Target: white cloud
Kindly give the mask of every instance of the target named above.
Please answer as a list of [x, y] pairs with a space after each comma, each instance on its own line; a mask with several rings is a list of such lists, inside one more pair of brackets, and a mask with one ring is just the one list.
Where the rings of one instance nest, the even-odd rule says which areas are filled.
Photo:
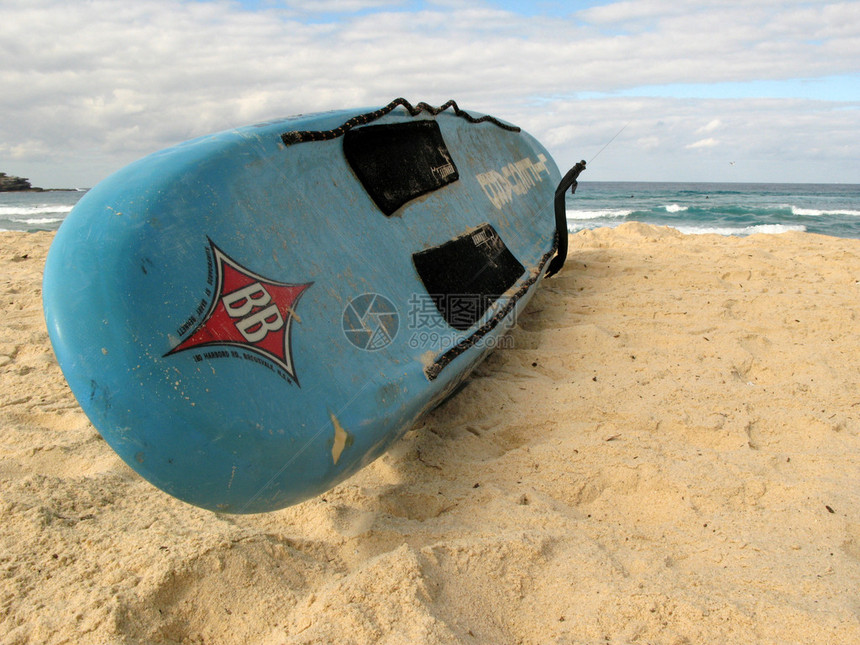
[[356, 12], [371, 9], [402, 6], [405, 0], [284, 0], [281, 4], [287, 8], [306, 13], [343, 13]]
[[[623, 98], [606, 98], [575, 102], [562, 101], [551, 103], [540, 113], [526, 108], [506, 116], [535, 134], [544, 141], [560, 166], [570, 166], [582, 157], [590, 162], [584, 180], [841, 182], [855, 183], [860, 141], [858, 110], [845, 110], [841, 104], [806, 100], [767, 99], [705, 99], [682, 101], [664, 98], [635, 99]], [[704, 139], [698, 134], [704, 115], [720, 115], [719, 145], [688, 146]], [[626, 123], [624, 131], [591, 163], [594, 157]], [[729, 166], [728, 161], [739, 161], [737, 166]]]
[[[178, 0], [94, 0], [82, 4], [55, 0], [4, 0], [0, 45], [4, 63], [0, 72], [0, 156], [0, 166], [15, 153], [15, 164], [0, 170], [29, 176], [41, 185], [93, 183], [108, 171], [139, 156], [196, 135], [293, 113], [384, 104], [396, 96], [437, 103], [454, 97], [464, 107], [497, 114], [525, 126], [562, 157], [598, 150], [628, 121], [631, 126], [602, 156], [594, 174], [606, 179], [627, 179], [664, 170], [663, 180], [694, 174], [712, 145], [689, 150], [689, 142], [707, 141], [719, 129], [720, 148], [771, 158], [781, 154], [798, 168], [804, 145], [821, 152], [821, 180], [846, 176], [845, 164], [860, 157], [858, 102], [837, 104], [789, 99], [770, 102], [611, 98], [611, 92], [649, 85], [805, 78], [857, 73], [860, 65], [860, 3], [769, 1], [753, 3], [724, 0], [700, 3], [657, 0], [612, 3], [570, 15], [525, 17], [494, 8], [491, 3], [429, 3], [417, 13], [396, 0], [329, 0], [325, 2], [259, 2], [264, 11], [245, 11], [237, 2], [186, 2]], [[357, 12], [332, 22], [302, 22], [297, 11]], [[610, 98], [581, 100], [576, 95], [589, 91], [609, 93]]]
[[707, 133], [715, 131], [721, 127], [722, 123], [719, 119], [713, 119], [707, 124], [696, 130], [696, 133]]
[[687, 149], [708, 148], [715, 147], [720, 143], [717, 139], [711, 138], [707, 138], [705, 139], [701, 139], [697, 141], [686, 146]]

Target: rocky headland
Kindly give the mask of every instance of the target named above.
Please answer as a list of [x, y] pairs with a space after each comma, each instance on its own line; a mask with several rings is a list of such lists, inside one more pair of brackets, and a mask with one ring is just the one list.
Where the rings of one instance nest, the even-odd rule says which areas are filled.
[[0, 172], [0, 192], [25, 191], [41, 191], [44, 189], [37, 187], [32, 187], [28, 179], [15, 176], [9, 176], [2, 172]]

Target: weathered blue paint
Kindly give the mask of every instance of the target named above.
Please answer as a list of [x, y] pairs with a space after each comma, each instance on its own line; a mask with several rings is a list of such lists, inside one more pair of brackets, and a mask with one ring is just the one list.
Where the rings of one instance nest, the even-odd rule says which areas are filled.
[[[391, 218], [380, 213], [343, 157], [342, 139], [284, 146], [279, 136], [287, 130], [329, 130], [365, 109], [285, 119], [202, 137], [146, 157], [106, 179], [82, 198], [55, 236], [44, 272], [44, 306], [49, 332], [59, 363], [80, 405], [109, 444], [138, 473], [168, 493], [193, 504], [222, 512], [247, 513], [278, 509], [324, 492], [374, 459], [462, 382], [514, 320], [539, 282], [554, 247], [553, 191], [561, 176], [547, 151], [527, 133], [506, 131], [490, 123], [473, 124], [449, 114], [411, 116], [399, 108], [374, 124], [435, 118], [459, 172], [459, 180], [404, 205]], [[490, 223], [527, 272], [472, 329], [457, 332], [427, 305], [426, 292], [412, 264], [411, 254], [446, 242], [484, 223]], [[250, 275], [286, 285], [309, 285], [280, 313], [288, 328], [292, 374], [249, 345], [218, 343], [176, 351], [194, 335], [217, 300], [217, 249]], [[380, 294], [394, 305], [399, 316], [398, 334], [386, 346], [367, 352], [350, 343], [342, 329], [345, 306], [364, 293]], [[218, 324], [262, 311], [263, 293], [250, 290], [231, 299], [230, 314]], [[480, 341], [456, 355], [431, 380], [427, 369], [454, 344], [471, 338]], [[538, 166], [529, 179], [510, 165], [525, 159]], [[221, 326], [222, 339], [238, 331]], [[522, 297], [503, 309], [517, 291]]]

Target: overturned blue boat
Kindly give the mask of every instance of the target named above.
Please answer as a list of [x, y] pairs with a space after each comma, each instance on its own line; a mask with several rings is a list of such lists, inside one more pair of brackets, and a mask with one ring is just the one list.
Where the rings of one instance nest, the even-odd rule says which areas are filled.
[[343, 111], [288, 118], [202, 137], [148, 156], [107, 178], [80, 200], [56, 234], [45, 268], [43, 305], [54, 350], [74, 394], [101, 435], [131, 467], [159, 488], [187, 502], [219, 512], [252, 513], [278, 509], [324, 492], [376, 458], [423, 414], [455, 390], [512, 325], [546, 273], [560, 269], [567, 251], [562, 196], [585, 165], [579, 164], [563, 180], [549, 153], [532, 137], [508, 122], [462, 110], [452, 101], [438, 108], [399, 99], [380, 109]]

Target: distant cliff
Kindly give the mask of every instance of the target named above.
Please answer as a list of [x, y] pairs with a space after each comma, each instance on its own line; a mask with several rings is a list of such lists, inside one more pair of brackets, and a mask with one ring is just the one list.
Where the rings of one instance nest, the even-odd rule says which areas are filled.
[[0, 192], [15, 191], [40, 191], [43, 189], [36, 187], [32, 187], [28, 179], [14, 176], [8, 176], [4, 173], [0, 171]]

